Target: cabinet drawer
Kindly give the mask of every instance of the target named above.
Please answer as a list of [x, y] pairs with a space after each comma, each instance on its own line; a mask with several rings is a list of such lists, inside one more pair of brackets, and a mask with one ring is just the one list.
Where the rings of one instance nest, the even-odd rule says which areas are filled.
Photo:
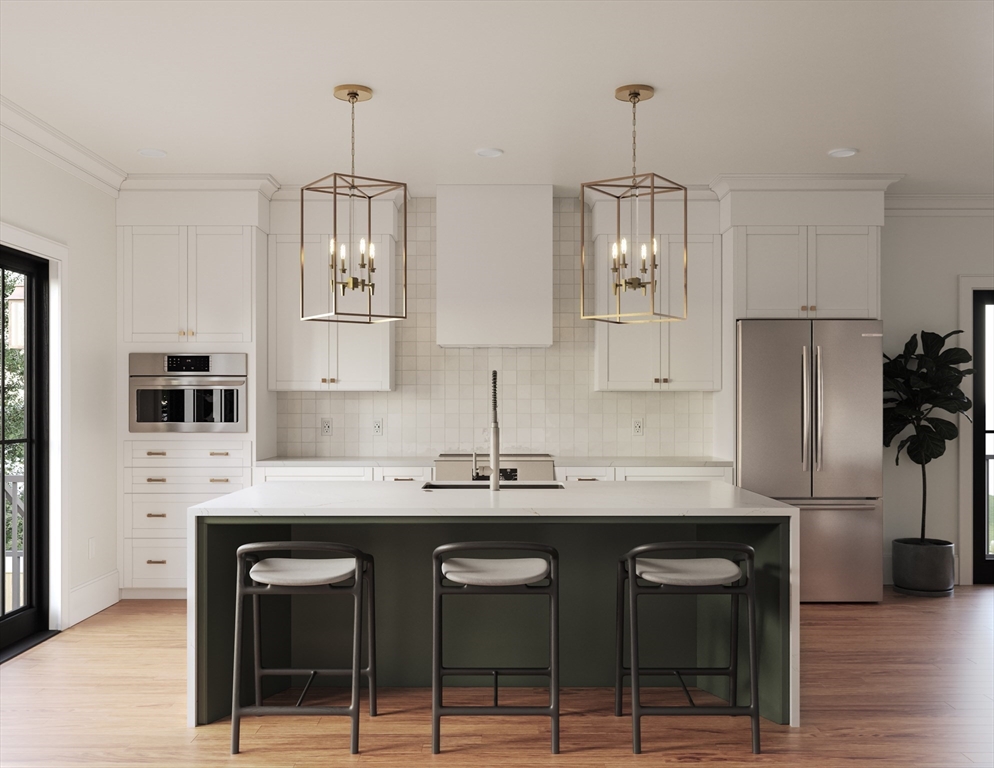
[[129, 576], [131, 588], [150, 587], [160, 587], [177, 588], [186, 586], [186, 541], [182, 539], [128, 539], [126, 545], [126, 565], [129, 571], [126, 575], [126, 583]]
[[133, 536], [153, 538], [185, 538], [187, 529], [188, 507], [216, 498], [218, 494], [167, 494], [163, 493], [141, 494], [136, 493], [124, 495], [125, 527], [125, 536]]
[[265, 482], [283, 481], [373, 481], [373, 467], [278, 467], [276, 468], [265, 468]]
[[385, 467], [383, 468], [374, 468], [374, 479], [379, 481], [402, 482], [430, 482], [432, 479], [433, 471], [431, 467]]
[[615, 471], [613, 467], [555, 467], [555, 476], [557, 481], [613, 481], [615, 478]]
[[241, 467], [250, 465], [249, 442], [182, 441], [158, 442], [148, 441], [129, 441], [125, 447], [125, 466], [146, 468], [161, 467]]
[[250, 470], [245, 468], [217, 467], [170, 467], [158, 469], [138, 468], [125, 468], [124, 489], [125, 493], [186, 493], [222, 495], [250, 485]]
[[627, 481], [672, 481], [717, 480], [732, 483], [732, 467], [626, 467], [616, 469], [617, 479]]

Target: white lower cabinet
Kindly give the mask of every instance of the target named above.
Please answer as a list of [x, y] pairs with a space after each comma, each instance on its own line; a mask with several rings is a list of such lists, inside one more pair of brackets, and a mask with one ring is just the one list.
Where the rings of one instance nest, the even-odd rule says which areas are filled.
[[170, 589], [185, 588], [188, 508], [251, 485], [250, 451], [252, 443], [245, 441], [188, 440], [154, 441], [134, 440], [124, 443], [123, 496], [123, 568], [122, 587], [133, 589], [163, 588]]
[[261, 482], [297, 481], [373, 481], [373, 467], [368, 467], [358, 466], [354, 467], [263, 467]]
[[413, 482], [418, 483], [429, 482], [433, 480], [433, 468], [424, 466], [419, 467], [415, 466], [413, 467], [381, 467], [374, 468], [374, 480], [378, 481], [397, 482]]
[[616, 479], [620, 481], [693, 481], [710, 480], [721, 481], [729, 483], [733, 482], [733, 467], [668, 467], [650, 466], [648, 467], [623, 467], [615, 468]]

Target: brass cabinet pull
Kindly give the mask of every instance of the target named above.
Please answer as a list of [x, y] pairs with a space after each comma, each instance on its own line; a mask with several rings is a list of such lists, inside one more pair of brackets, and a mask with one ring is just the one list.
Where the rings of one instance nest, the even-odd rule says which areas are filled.
[[394, 481], [412, 481], [415, 479], [412, 477], [395, 477], [391, 479]]
[[167, 564], [167, 562], [165, 559], [161, 560], [156, 560], [148, 559], [146, 564]]
[[192, 329], [190, 329], [189, 332], [189, 336], [192, 337], [195, 335], [195, 331]]
[[210, 482], [213, 483], [227, 483], [229, 482], [229, 478], [210, 478]]
[[327, 383], [332, 384], [336, 383], [337, 381], [337, 379], [333, 377], [329, 378], [328, 377]]
[[654, 378], [654, 383], [669, 383], [669, 378], [665, 377], [661, 378]]
[[670, 381], [668, 377], [664, 377], [662, 380], [663, 383], [669, 383], [669, 381]]
[[654, 377], [653, 383], [660, 383], [660, 378], [656, 377], [655, 379]]
[[801, 311], [808, 311], [808, 306], [806, 305], [802, 305], [801, 307]]
[[185, 336], [186, 334], [185, 330], [182, 330], [182, 328], [179, 332], [179, 336]]
[[167, 513], [147, 513], [146, 516], [148, 518], [165, 518], [167, 517]]
[[228, 451], [212, 451], [208, 454], [211, 456], [226, 456], [230, 455]]
[[146, 451], [146, 455], [150, 457], [153, 456], [165, 456], [167, 455], [166, 451]]
[[597, 481], [598, 479], [599, 478], [589, 477], [579, 477], [575, 479], [578, 481]]
[[327, 383], [327, 378], [322, 377], [321, 382], [323, 383]]
[[163, 483], [167, 482], [166, 478], [159, 478], [150, 477], [146, 478], [146, 483]]
[[811, 305], [810, 308], [811, 311], [816, 311], [816, 305]]

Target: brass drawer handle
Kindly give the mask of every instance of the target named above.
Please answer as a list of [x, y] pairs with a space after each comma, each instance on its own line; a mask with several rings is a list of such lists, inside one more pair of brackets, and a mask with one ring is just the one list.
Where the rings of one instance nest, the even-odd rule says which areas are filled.
[[806, 305], [802, 305], [801, 307], [801, 311], [808, 311], [808, 306]]
[[669, 378], [663, 377], [665, 378], [654, 378], [654, 383], [669, 383]]
[[810, 308], [811, 311], [816, 311], [817, 308], [816, 305], [811, 305]]
[[167, 517], [167, 513], [147, 513], [146, 516], [148, 518], [165, 518]]
[[333, 384], [336, 383], [336, 378], [332, 377], [328, 378], [322, 378], [321, 381], [323, 383]]
[[155, 456], [163, 456], [163, 457], [167, 455], [166, 451], [146, 451], [146, 455], [150, 457]]
[[229, 482], [229, 478], [210, 478], [210, 482], [213, 483], [227, 483]]
[[211, 456], [228, 456], [230, 452], [226, 451], [212, 451], [208, 453]]
[[148, 559], [146, 564], [151, 564], [155, 565], [162, 564], [167, 564], [167, 561], [165, 559], [161, 560], [156, 560]]
[[579, 477], [575, 479], [578, 481], [597, 481], [598, 479], [599, 478], [589, 477]]
[[147, 483], [163, 483], [167, 482], [166, 478], [160, 478], [150, 477], [145, 479]]
[[189, 329], [189, 336], [192, 337], [196, 334], [192, 328], [190, 331]]
[[179, 336], [185, 336], [185, 330], [180, 330], [179, 332]]
[[412, 477], [395, 477], [391, 479], [394, 481], [412, 481], [415, 479]]

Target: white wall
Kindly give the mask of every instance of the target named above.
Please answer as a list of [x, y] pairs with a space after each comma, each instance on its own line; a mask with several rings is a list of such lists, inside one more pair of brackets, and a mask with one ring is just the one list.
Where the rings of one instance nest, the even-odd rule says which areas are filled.
[[[114, 198], [6, 139], [0, 141], [0, 221], [66, 245], [69, 251], [67, 284], [71, 358], [69, 368], [71, 433], [67, 449], [68, 474], [62, 481], [69, 488], [68, 609], [62, 616], [63, 627], [76, 622], [118, 600], [117, 560], [116, 465], [115, 427], [117, 418], [115, 384], [116, 316], [116, 239]], [[94, 557], [89, 556], [89, 539], [94, 538]]]
[[[882, 232], [882, 318], [884, 325], [884, 352], [896, 354], [911, 335], [924, 329], [944, 334], [958, 327], [958, 275], [994, 274], [994, 211], [969, 210], [958, 216], [954, 210], [900, 210], [888, 203], [886, 222]], [[903, 457], [900, 467], [894, 464], [895, 447], [884, 451], [884, 508], [885, 578], [890, 584], [890, 542], [893, 538], [915, 536], [919, 534], [921, 494], [920, 467]], [[928, 499], [927, 536], [954, 541], [959, 549], [958, 513], [958, 451], [971, 449], [960, 440], [950, 444], [942, 458], [928, 465]], [[966, 392], [972, 394], [972, 378], [968, 378]]]

